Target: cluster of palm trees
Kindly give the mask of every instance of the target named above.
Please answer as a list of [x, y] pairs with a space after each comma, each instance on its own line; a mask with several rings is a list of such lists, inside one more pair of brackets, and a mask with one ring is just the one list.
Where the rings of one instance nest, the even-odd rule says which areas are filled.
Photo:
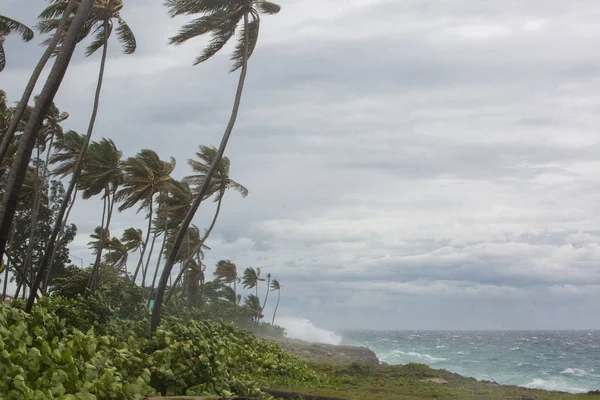
[[[143, 242], [139, 241], [140, 260], [133, 277], [142, 274], [142, 285], [146, 284], [152, 247], [158, 237], [163, 237], [159, 259], [159, 265], [164, 252], [165, 261], [156, 290], [151, 327], [154, 331], [160, 322], [161, 308], [174, 265], [182, 262], [185, 270], [194, 270], [185, 275], [198, 277], [202, 274], [201, 255], [203, 245], [216, 220], [224, 191], [230, 187], [237, 188], [221, 172], [229, 167], [224, 153], [236, 121], [248, 67], [248, 60], [255, 50], [262, 15], [278, 14], [279, 5], [263, 0], [164, 0], [170, 16], [191, 15], [197, 16], [170, 39], [168, 43], [177, 45], [210, 32], [212, 39], [194, 64], [202, 63], [216, 54], [239, 32], [232, 57], [233, 65], [232, 71], [241, 70], [230, 118], [219, 146], [206, 153], [201, 147], [198, 175], [183, 182], [174, 183], [170, 177], [175, 160], [163, 161], [152, 150], [143, 150], [136, 156], [123, 161], [112, 140], [106, 139], [94, 143], [91, 139], [98, 113], [109, 42], [114, 29], [116, 38], [126, 54], [133, 54], [138, 46], [133, 32], [123, 18], [124, 0], [49, 0], [50, 5], [40, 13], [38, 27], [39, 33], [49, 35], [44, 42], [46, 49], [34, 70], [21, 99], [12, 112], [8, 126], [3, 130], [0, 148], [0, 164], [6, 167], [4, 191], [0, 205], [0, 260], [4, 259], [16, 209], [31, 163], [34, 150], [39, 157], [45, 151], [50, 163], [59, 164], [54, 173], [70, 180], [57, 219], [42, 256], [36, 266], [31, 268], [31, 280], [26, 282], [30, 292], [26, 309], [30, 311], [46, 279], [56, 244], [78, 192], [85, 198], [100, 195], [104, 202], [100, 225], [92, 242], [97, 254], [88, 286], [92, 289], [98, 285], [98, 269], [107, 248], [110, 260], [122, 265], [124, 258], [112, 254], [136, 248], [126, 238], [110, 238], [110, 224], [116, 204], [120, 211], [134, 206], [147, 212], [148, 223]], [[76, 45], [92, 36], [85, 53], [88, 57], [102, 50], [94, 102], [86, 134], [65, 133], [50, 143], [59, 150], [57, 154], [37, 146], [42, 127], [68, 68]], [[8, 17], [0, 15], [0, 71], [7, 62], [2, 44], [8, 35], [15, 33], [27, 41], [33, 39], [33, 30]], [[202, 236], [192, 222], [199, 205], [213, 195], [219, 204], [212, 226]], [[28, 108], [29, 100], [45, 66], [53, 56], [54, 61], [42, 89], [33, 106]], [[129, 177], [152, 170], [152, 176], [138, 181]], [[177, 201], [187, 197], [189, 201], [186, 206], [177, 205]], [[137, 235], [141, 232], [135, 229], [128, 234]], [[158, 279], [158, 267], [152, 281]]]
[[257, 268], [249, 267], [244, 270], [241, 279], [239, 276], [236, 264], [228, 260], [220, 260], [217, 264], [214, 275], [217, 280], [233, 287], [233, 297], [237, 303], [241, 303], [241, 296], [237, 292], [237, 283], [242, 283], [243, 288], [251, 290], [255, 288], [255, 294], [250, 294], [244, 299], [244, 303], [247, 308], [251, 310], [253, 317], [257, 322], [264, 317], [263, 311], [267, 303], [269, 292], [274, 291], [278, 291], [278, 296], [271, 323], [274, 324], [275, 316], [279, 305], [281, 285], [278, 280], [272, 278], [270, 273], [267, 273], [265, 297], [262, 306], [259, 297], [259, 283], [266, 281], [261, 276], [261, 269]]

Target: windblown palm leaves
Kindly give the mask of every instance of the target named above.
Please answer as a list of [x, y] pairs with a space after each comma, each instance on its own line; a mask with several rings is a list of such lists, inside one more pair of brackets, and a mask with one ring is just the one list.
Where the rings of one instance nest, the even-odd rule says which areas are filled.
[[264, 278], [260, 278], [260, 274], [261, 272], [260, 268], [255, 268], [249, 267], [244, 270], [242, 279], [243, 287], [249, 289], [256, 288], [256, 295], [258, 298], [258, 283], [265, 280]]
[[120, 271], [126, 272], [126, 268], [128, 257], [129, 251], [129, 247], [119, 239], [114, 236], [110, 241], [107, 246], [108, 252], [104, 256], [105, 262]]
[[[79, 42], [91, 34], [95, 35], [93, 41], [86, 49], [86, 57], [94, 54], [98, 49], [102, 48], [111, 34], [113, 29], [113, 20], [117, 20], [118, 27], [116, 29], [117, 37], [119, 42], [123, 48], [125, 54], [131, 54], [135, 52], [136, 48], [136, 40], [132, 31], [120, 13], [124, 5], [122, 0], [95, 0], [94, 5], [81, 33], [80, 32]], [[53, 3], [45, 9], [39, 16], [41, 20], [37, 26], [38, 30], [42, 33], [48, 33], [53, 32], [57, 28], [69, 2], [68, 0], [49, 0]]]
[[258, 321], [264, 317], [262, 313], [262, 309], [259, 298], [253, 294], [249, 294], [244, 300], [244, 304], [250, 313], [251, 316], [257, 321]]
[[[226, 189], [233, 189], [237, 191], [245, 198], [248, 194], [248, 189], [242, 185], [230, 178], [230, 161], [227, 157], [223, 157], [220, 161], [216, 170], [211, 179], [211, 185], [207, 193], [206, 199], [214, 194], [217, 194], [215, 201], [219, 201]], [[197, 187], [205, 180], [208, 171], [216, 156], [217, 151], [216, 147], [200, 146], [200, 151], [195, 154], [200, 160], [189, 159], [188, 163], [192, 168], [195, 174], [187, 177], [183, 180]]]
[[0, 72], [3, 71], [6, 65], [6, 58], [4, 49], [3, 45], [7, 36], [14, 33], [20, 35], [23, 40], [27, 42], [31, 41], [34, 36], [34, 32], [30, 28], [19, 22], [13, 19], [7, 17], [3, 15], [0, 15]]
[[271, 283], [270, 290], [271, 291], [276, 291], [278, 292], [278, 296], [276, 306], [274, 310], [272, 321], [273, 326], [276, 314], [279, 304], [280, 300], [281, 288], [281, 286], [277, 279], [273, 279]]
[[[182, 27], [178, 33], [169, 40], [170, 44], [180, 45], [191, 39], [208, 33], [212, 34], [212, 39], [200, 56], [196, 58], [194, 65], [199, 64], [209, 59], [221, 50], [236, 33], [239, 25], [243, 24], [245, 14], [250, 16], [248, 27], [249, 35], [248, 58], [252, 55], [258, 40], [261, 14], [277, 14], [280, 10], [280, 6], [274, 3], [262, 0], [226, 0], [222, 1], [208, 0], [166, 0], [166, 5], [172, 17], [183, 15], [204, 14], [200, 17], [193, 20]], [[231, 58], [233, 62], [232, 72], [240, 68], [243, 64], [245, 44], [243, 30], [238, 36], [235, 48]]]
[[107, 196], [110, 192], [114, 192], [123, 179], [123, 174], [121, 168], [121, 161], [122, 153], [116, 146], [112, 140], [104, 138], [99, 142], [92, 142], [89, 147], [86, 156], [86, 162], [80, 178], [79, 185], [82, 190], [83, 198], [88, 199], [103, 192], [103, 197]]
[[76, 163], [85, 140], [85, 136], [81, 135], [71, 129], [61, 137], [60, 136], [55, 144], [56, 151], [52, 156], [50, 160], [50, 164], [59, 164], [53, 171], [53, 175], [63, 178], [73, 173]]

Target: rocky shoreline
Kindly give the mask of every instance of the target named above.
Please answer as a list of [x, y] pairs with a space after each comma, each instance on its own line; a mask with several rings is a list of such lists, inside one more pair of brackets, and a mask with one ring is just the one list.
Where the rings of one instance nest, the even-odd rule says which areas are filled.
[[285, 350], [290, 353], [295, 354], [305, 361], [341, 365], [354, 363], [374, 365], [379, 365], [380, 363], [375, 353], [370, 349], [365, 347], [325, 344], [305, 341], [297, 339], [285, 338], [268, 338], [268, 340], [278, 344]]

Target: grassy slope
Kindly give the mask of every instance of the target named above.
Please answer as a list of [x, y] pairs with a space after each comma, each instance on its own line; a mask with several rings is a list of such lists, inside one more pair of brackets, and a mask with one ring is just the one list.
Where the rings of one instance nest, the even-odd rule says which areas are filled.
[[[347, 399], [376, 400], [390, 399], [401, 400], [432, 399], [477, 400], [525, 400], [542, 399], [555, 400], [600, 399], [600, 396], [592, 396], [585, 394], [578, 395], [508, 386], [504, 386], [488, 382], [481, 382], [471, 378], [467, 378], [442, 370], [434, 370], [425, 365], [415, 364], [400, 366], [367, 366], [355, 364], [344, 366], [325, 364], [311, 364], [314, 369], [325, 376], [321, 383], [306, 383], [282, 380], [278, 382], [270, 382], [269, 388], [308, 394], [315, 394], [339, 397]], [[449, 383], [445, 384], [433, 383], [425, 380], [439, 377]]]

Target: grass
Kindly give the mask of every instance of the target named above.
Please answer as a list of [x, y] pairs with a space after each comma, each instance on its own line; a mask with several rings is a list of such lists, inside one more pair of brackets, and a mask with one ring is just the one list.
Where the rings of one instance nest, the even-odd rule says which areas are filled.
[[[309, 365], [322, 375], [322, 379], [317, 382], [298, 382], [282, 378], [275, 382], [269, 382], [269, 388], [306, 394], [313, 394], [337, 397], [353, 400], [407, 400], [428, 399], [451, 400], [555, 400], [600, 399], [600, 396], [584, 394], [572, 394], [501, 385], [491, 382], [479, 381], [442, 370], [435, 370], [423, 364], [412, 364], [395, 366], [354, 364], [345, 366], [326, 364], [311, 364]], [[436, 377], [448, 383], [444, 384], [431, 382]]]

